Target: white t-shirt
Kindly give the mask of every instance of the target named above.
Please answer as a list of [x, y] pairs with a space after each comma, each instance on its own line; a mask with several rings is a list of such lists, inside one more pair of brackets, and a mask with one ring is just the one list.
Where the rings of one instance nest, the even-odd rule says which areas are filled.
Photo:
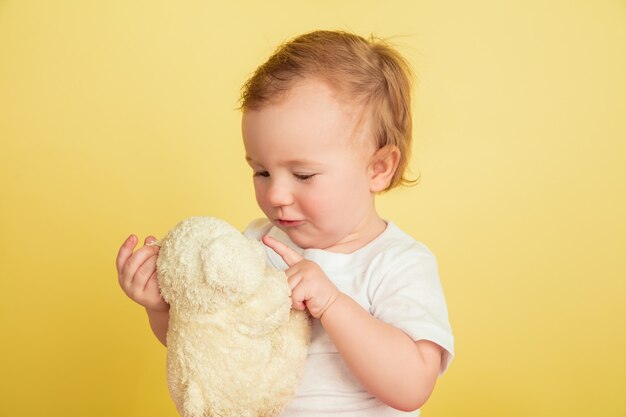
[[[387, 221], [387, 228], [370, 243], [350, 254], [336, 253], [318, 249], [301, 249], [292, 242], [285, 233], [265, 219], [259, 219], [252, 222], [243, 233], [247, 236], [259, 240], [267, 234], [281, 241], [299, 253], [306, 259], [317, 263], [339, 290], [351, 297], [373, 316], [404, 331], [415, 341], [425, 339], [436, 343], [444, 349], [440, 374], [447, 369], [454, 355], [453, 337], [448, 318], [446, 302], [439, 279], [436, 259], [427, 247], [399, 229], [394, 223]], [[312, 319], [311, 341], [302, 381], [293, 400], [281, 417], [317, 417], [324, 415], [343, 417], [359, 417], [418, 416], [420, 411], [406, 413], [387, 406], [365, 390], [353, 376], [318, 319]], [[286, 263], [270, 247], [265, 246], [268, 262], [279, 270], [287, 269]]]

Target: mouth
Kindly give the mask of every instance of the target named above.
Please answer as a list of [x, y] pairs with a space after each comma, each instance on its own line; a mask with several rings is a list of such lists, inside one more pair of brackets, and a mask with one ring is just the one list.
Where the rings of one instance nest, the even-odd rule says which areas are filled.
[[294, 227], [304, 223], [304, 221], [302, 220], [292, 220], [280, 219], [276, 219], [277, 223], [284, 227]]

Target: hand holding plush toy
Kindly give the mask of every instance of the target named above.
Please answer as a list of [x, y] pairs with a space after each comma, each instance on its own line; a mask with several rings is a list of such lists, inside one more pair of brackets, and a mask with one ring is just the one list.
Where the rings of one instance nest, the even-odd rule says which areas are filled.
[[185, 417], [239, 417], [276, 416], [284, 409], [291, 399], [300, 381], [308, 347], [310, 331], [308, 316], [302, 311], [291, 310], [290, 288], [284, 273], [266, 265], [264, 250], [261, 243], [246, 237], [226, 222], [211, 217], [192, 217], [180, 223], [159, 242], [155, 242], [160, 248], [157, 264], [157, 276], [161, 294], [170, 307], [170, 318], [167, 336], [167, 376], [170, 393], [179, 413]]

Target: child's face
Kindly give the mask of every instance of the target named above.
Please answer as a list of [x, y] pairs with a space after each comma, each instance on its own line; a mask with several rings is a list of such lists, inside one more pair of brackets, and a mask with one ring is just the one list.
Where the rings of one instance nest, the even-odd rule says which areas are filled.
[[303, 248], [318, 248], [342, 252], [359, 238], [361, 231], [371, 227], [372, 221], [380, 221], [374, 210], [374, 194], [371, 189], [368, 173], [369, 159], [374, 150], [370, 139], [358, 137], [364, 131], [357, 128], [360, 107], [352, 109], [335, 98], [331, 89], [324, 83], [313, 80], [306, 80], [293, 87], [285, 98], [276, 103], [266, 105], [257, 110], [246, 110], [243, 115], [242, 130], [247, 159], [254, 172], [254, 184], [257, 202], [269, 220], [287, 234], [294, 243]]

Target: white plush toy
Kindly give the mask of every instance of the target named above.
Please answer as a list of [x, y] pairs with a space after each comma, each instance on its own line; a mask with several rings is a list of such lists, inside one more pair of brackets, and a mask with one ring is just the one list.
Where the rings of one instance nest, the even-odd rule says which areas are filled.
[[170, 317], [167, 335], [167, 378], [170, 394], [179, 413], [184, 417], [268, 417], [278, 415], [290, 401], [300, 381], [309, 343], [310, 327], [308, 316], [304, 312], [291, 310], [290, 289], [284, 273], [267, 265], [262, 243], [248, 238], [224, 221], [209, 217], [192, 217], [179, 223], [159, 242], [155, 242], [160, 248], [157, 264], [157, 277], [162, 296], [170, 305]]

